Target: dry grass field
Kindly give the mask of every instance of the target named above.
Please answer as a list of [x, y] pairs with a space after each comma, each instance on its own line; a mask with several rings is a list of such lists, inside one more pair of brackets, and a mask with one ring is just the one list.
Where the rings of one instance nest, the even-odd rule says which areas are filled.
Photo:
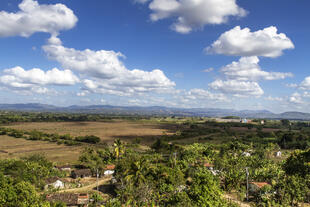
[[27, 131], [36, 130], [49, 133], [68, 134], [74, 136], [95, 135], [101, 138], [101, 140], [108, 143], [112, 143], [117, 137], [125, 141], [130, 141], [134, 139], [139, 137], [143, 138], [141, 141], [146, 144], [152, 143], [155, 141], [153, 136], [163, 135], [163, 133], [168, 133], [166, 129], [161, 128], [159, 124], [150, 123], [134, 122], [119, 120], [115, 120], [110, 122], [44, 122], [22, 123], [16, 123], [3, 127], [8, 127], [16, 129], [27, 130]]
[[0, 136], [0, 159], [14, 158], [18, 158], [33, 154], [38, 153], [44, 154], [49, 160], [61, 164], [76, 162], [83, 147], [79, 146], [74, 146], [58, 145], [54, 143], [43, 141], [32, 141], [23, 139], [19, 139], [7, 136]]

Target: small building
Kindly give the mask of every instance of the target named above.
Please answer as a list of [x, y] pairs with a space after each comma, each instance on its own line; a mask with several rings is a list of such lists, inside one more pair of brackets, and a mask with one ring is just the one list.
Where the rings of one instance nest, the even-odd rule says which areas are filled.
[[58, 193], [56, 194], [51, 194], [46, 196], [46, 200], [50, 202], [62, 202], [66, 204], [66, 206], [75, 207], [87, 207], [89, 202], [89, 195], [85, 193], [77, 194], [79, 193]]
[[115, 168], [116, 166], [112, 164], [113, 165], [107, 165], [105, 168], [105, 170], [115, 170]]
[[202, 165], [210, 170], [213, 170], [214, 165], [209, 163], [205, 163]]
[[45, 180], [45, 182], [46, 184], [44, 188], [45, 190], [50, 189], [63, 189], [65, 186], [64, 182], [63, 182], [57, 177], [52, 177]]
[[56, 168], [62, 171], [71, 171], [72, 170], [72, 166], [70, 165], [63, 165], [61, 166], [57, 166]]
[[247, 157], [250, 157], [252, 155], [248, 152], [244, 152], [240, 155]]
[[260, 121], [261, 125], [264, 125], [266, 123], [264, 122], [266, 121], [262, 120]]
[[256, 193], [260, 191], [260, 188], [261, 190], [264, 186], [269, 185], [267, 182], [250, 182], [249, 185], [249, 192], [252, 193]]
[[107, 165], [104, 169], [103, 174], [106, 176], [113, 175], [115, 171], [115, 168], [116, 166], [112, 164], [113, 165]]
[[71, 172], [71, 177], [75, 179], [77, 178], [81, 178], [90, 177], [92, 176], [92, 173], [90, 169], [77, 169], [79, 170], [75, 170]]
[[282, 152], [281, 151], [277, 151], [275, 154], [276, 157], [281, 157], [282, 156]]
[[105, 170], [104, 173], [105, 176], [113, 175], [114, 174], [114, 170]]
[[243, 120], [242, 118], [240, 122], [243, 123], [248, 123], [248, 121], [245, 117]]

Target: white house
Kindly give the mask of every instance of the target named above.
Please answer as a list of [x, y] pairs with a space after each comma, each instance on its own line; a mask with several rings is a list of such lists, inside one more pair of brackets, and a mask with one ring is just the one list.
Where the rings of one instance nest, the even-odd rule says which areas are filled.
[[276, 153], [276, 157], [281, 157], [282, 156], [282, 152], [281, 151], [277, 151]]
[[46, 180], [45, 190], [46, 189], [52, 188], [55, 189], [63, 189], [65, 186], [64, 182], [63, 182], [56, 177], [52, 177], [54, 178], [50, 178]]
[[248, 152], [244, 152], [243, 151], [242, 156], [249, 157], [252, 155]]
[[105, 173], [104, 174], [105, 176], [112, 175], [114, 174], [114, 170], [107, 170], [103, 172]]

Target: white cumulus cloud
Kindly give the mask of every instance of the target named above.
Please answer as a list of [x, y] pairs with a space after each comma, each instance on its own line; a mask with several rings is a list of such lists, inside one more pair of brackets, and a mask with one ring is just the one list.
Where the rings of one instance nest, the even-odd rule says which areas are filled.
[[155, 69], [151, 71], [146, 71], [138, 69], [128, 70], [120, 59], [125, 56], [119, 52], [102, 50], [94, 51], [89, 49], [83, 50], [77, 50], [73, 48], [67, 48], [61, 45], [61, 41], [56, 41], [55, 39], [52, 41], [48, 41], [47, 45], [43, 46], [43, 49], [49, 58], [57, 61], [65, 68], [77, 71], [87, 77], [82, 81], [86, 89], [96, 93], [103, 93], [121, 95], [131, 95], [134, 93], [140, 93], [153, 91], [156, 92], [160, 92], [171, 89], [175, 86], [175, 83], [168, 79], [165, 75], [163, 71], [159, 69]]
[[248, 81], [267, 80], [271, 80], [284, 79], [288, 77], [292, 77], [294, 75], [291, 73], [271, 72], [263, 71], [259, 65], [259, 59], [256, 55], [251, 57], [241, 57], [238, 62], [233, 61], [232, 63], [222, 67], [221, 72], [229, 79], [233, 79], [237, 80]]
[[276, 101], [280, 102], [284, 101], [284, 98], [280, 97], [266, 96], [268, 97], [263, 98], [266, 100], [271, 101]]
[[220, 80], [215, 80], [215, 81], [209, 84], [209, 85], [212, 89], [220, 91], [223, 93], [227, 94], [231, 94], [235, 96], [245, 97], [246, 96], [259, 96], [263, 95], [264, 91], [261, 88], [257, 82], [249, 81], [228, 80], [225, 81], [221, 80]]
[[304, 102], [302, 98], [302, 95], [296, 92], [292, 94], [289, 98], [289, 102], [295, 104], [303, 104]]
[[195, 88], [188, 91], [185, 97], [189, 99], [197, 100], [195, 99], [202, 100], [209, 100], [223, 102], [229, 102], [229, 100], [224, 94], [220, 93], [213, 93], [209, 91], [208, 90]]
[[309, 76], [305, 78], [301, 83], [299, 87], [300, 89], [305, 90], [310, 90], [310, 76]]
[[79, 78], [74, 75], [70, 70], [60, 70], [54, 67], [52, 70], [44, 71], [38, 68], [36, 68], [29, 70], [25, 70], [19, 66], [9, 69], [5, 69], [0, 77], [0, 85], [10, 90], [15, 91], [19, 91], [27, 93], [27, 94], [32, 92], [40, 94], [54, 93], [56, 92], [45, 87], [49, 85], [73, 85], [79, 82]]
[[174, 31], [185, 34], [190, 32], [194, 29], [201, 28], [208, 24], [221, 24], [227, 22], [230, 16], [236, 16], [241, 17], [245, 16], [247, 12], [242, 8], [237, 5], [236, 0], [152, 0], [148, 7], [152, 10], [151, 19], [153, 21], [157, 21], [163, 19], [172, 17], [177, 19], [176, 20], [171, 27]]
[[44, 32], [52, 34], [58, 34], [62, 30], [67, 30], [73, 28], [78, 20], [71, 9], [62, 4], [40, 5], [37, 1], [33, 0], [23, 0], [19, 5], [20, 10], [14, 13], [10, 13], [5, 11], [0, 11], [0, 37], [17, 36], [30, 37], [33, 33], [40, 32]]
[[[5, 69], [4, 72], [7, 75], [0, 76], [0, 81], [3, 83], [12, 84], [19, 84], [24, 85], [22, 84], [29, 85], [27, 84], [46, 85], [73, 85], [79, 82], [79, 78], [72, 73], [72, 71], [68, 70], [60, 70], [56, 68], [51, 69], [53, 70], [44, 71], [38, 68], [34, 68], [30, 70], [25, 70], [21, 67], [18, 66], [13, 68], [7, 69]], [[10, 82], [5, 80], [10, 80], [11, 83]]]
[[270, 57], [274, 58], [282, 55], [283, 50], [289, 49], [293, 49], [294, 45], [290, 39], [283, 33], [277, 33], [277, 28], [273, 26], [260, 30], [253, 32], [248, 28], [241, 29], [240, 26], [236, 26], [236, 27], [222, 34], [211, 46], [206, 48], [207, 53], [221, 54], [225, 55], [238, 56], [259, 56]]

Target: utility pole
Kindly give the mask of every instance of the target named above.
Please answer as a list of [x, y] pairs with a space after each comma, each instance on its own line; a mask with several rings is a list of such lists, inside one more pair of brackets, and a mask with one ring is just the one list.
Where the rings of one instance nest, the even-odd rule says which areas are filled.
[[248, 179], [249, 175], [248, 167], [244, 168], [246, 169], [246, 194], [247, 202], [249, 199], [249, 183]]
[[97, 187], [97, 191], [99, 191], [99, 187], [98, 182], [99, 174], [98, 167], [96, 171], [96, 175], [97, 179], [96, 177]]

